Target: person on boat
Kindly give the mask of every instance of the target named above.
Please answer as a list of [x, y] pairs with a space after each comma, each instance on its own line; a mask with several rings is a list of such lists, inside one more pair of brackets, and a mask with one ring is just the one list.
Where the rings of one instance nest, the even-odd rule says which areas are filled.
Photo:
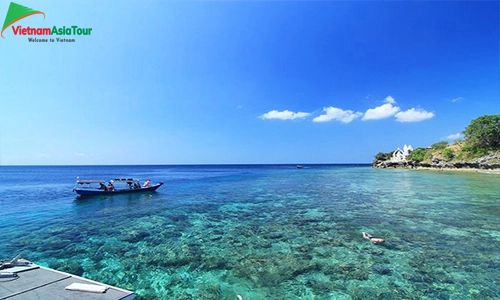
[[110, 181], [107, 187], [107, 191], [113, 191], [114, 189], [113, 181]]
[[99, 183], [100, 185], [99, 189], [101, 189], [105, 191], [107, 190], [106, 184], [105, 186], [102, 182]]
[[140, 184], [138, 182], [134, 182], [134, 189], [139, 189], [140, 188]]
[[386, 239], [374, 237], [371, 235], [365, 232], [362, 232], [364, 238], [375, 244], [380, 243], [384, 243]]
[[143, 185], [143, 188], [145, 188], [149, 187], [150, 182], [149, 178]]

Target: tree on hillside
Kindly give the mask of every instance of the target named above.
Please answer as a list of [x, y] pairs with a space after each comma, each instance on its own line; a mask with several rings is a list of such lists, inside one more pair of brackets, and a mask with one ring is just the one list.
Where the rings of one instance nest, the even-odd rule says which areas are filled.
[[392, 157], [392, 152], [386, 153], [380, 152], [376, 154], [375, 159], [375, 160], [379, 160], [383, 161], [388, 160]]
[[443, 150], [442, 154], [444, 158], [448, 161], [454, 160], [452, 159], [455, 158], [455, 154], [453, 150], [449, 148], [447, 148]]
[[422, 148], [418, 148], [412, 151], [411, 151], [407, 158], [407, 160], [409, 160], [419, 162], [425, 160], [427, 152], [428, 152], [426, 149]]
[[466, 144], [474, 151], [489, 150], [500, 150], [500, 115], [485, 115], [471, 121], [470, 125], [468, 125], [463, 133]]
[[448, 146], [448, 142], [446, 141], [441, 141], [443, 142], [439, 142], [431, 145], [431, 148], [436, 150], [440, 150], [446, 148]]

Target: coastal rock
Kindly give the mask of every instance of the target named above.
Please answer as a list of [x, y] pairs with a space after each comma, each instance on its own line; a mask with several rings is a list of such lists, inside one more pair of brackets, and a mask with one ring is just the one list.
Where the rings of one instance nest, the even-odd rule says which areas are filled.
[[500, 155], [488, 155], [472, 161], [451, 161], [447, 162], [439, 158], [435, 158], [430, 162], [404, 161], [400, 161], [396, 162], [389, 160], [376, 160], [372, 163], [372, 167], [377, 168], [395, 168], [416, 169], [420, 168], [443, 169], [460, 169], [483, 170], [500, 170]]
[[390, 275], [392, 274], [392, 270], [388, 267], [383, 265], [377, 264], [376, 264], [372, 266], [372, 270], [376, 273], [382, 275]]

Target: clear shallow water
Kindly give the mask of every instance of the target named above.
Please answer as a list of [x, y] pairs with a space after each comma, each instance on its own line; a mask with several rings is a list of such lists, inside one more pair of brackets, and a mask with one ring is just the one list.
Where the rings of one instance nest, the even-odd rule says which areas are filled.
[[[500, 292], [500, 176], [471, 173], [371, 169], [366, 166], [308, 166], [299, 170], [292, 166], [110, 166], [88, 167], [0, 167], [0, 226], [3, 241], [0, 245], [0, 254], [4, 259], [22, 253], [24, 257], [43, 265], [135, 291], [140, 299], [236, 299], [237, 294], [249, 299], [499, 299]], [[128, 177], [164, 181], [165, 185], [154, 194], [128, 195], [79, 199], [71, 192], [76, 177], [105, 179]], [[362, 230], [387, 239], [386, 245], [374, 245], [361, 238]]]

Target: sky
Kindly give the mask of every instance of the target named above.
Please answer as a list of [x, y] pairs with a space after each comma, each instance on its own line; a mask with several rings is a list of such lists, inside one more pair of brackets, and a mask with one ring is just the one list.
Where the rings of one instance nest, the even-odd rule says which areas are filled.
[[[44, 13], [31, 15], [6, 28], [0, 41], [0, 165], [225, 164], [245, 164], [370, 163], [378, 152], [389, 152], [407, 144], [417, 149], [442, 141], [454, 142], [473, 119], [483, 115], [500, 114], [500, 5], [498, 1], [151, 1], [70, 1], [16, 0], [19, 4]], [[91, 35], [41, 36], [16, 34], [11, 27], [38, 28], [69, 27], [92, 28]], [[6, 17], [10, 1], [0, 1], [0, 18]], [[50, 42], [57, 38], [73, 38], [75, 42]], [[29, 42], [28, 38], [47, 38], [49, 42]]]

